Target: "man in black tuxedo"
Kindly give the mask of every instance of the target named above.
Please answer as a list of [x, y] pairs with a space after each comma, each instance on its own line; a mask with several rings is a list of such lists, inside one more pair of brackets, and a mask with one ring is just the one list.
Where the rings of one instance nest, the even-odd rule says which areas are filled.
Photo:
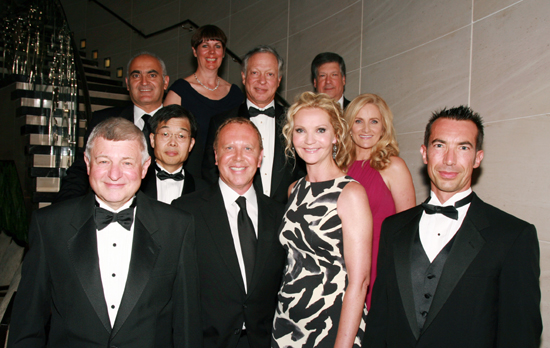
[[317, 55], [312, 62], [311, 67], [311, 79], [316, 92], [319, 93], [324, 93], [328, 95], [333, 99], [339, 102], [340, 106], [344, 109], [347, 107], [350, 101], [344, 97], [344, 92], [346, 81], [346, 68], [344, 60], [340, 55], [332, 52], [324, 52]]
[[[126, 83], [132, 103], [126, 106], [109, 108], [94, 112], [88, 124], [84, 140], [85, 145], [91, 132], [97, 124], [111, 117], [121, 117], [133, 122], [149, 139], [150, 130], [146, 122], [162, 107], [162, 101], [169, 82], [165, 64], [162, 59], [150, 52], [140, 52], [130, 59], [127, 69]], [[77, 152], [73, 163], [62, 180], [61, 188], [55, 198], [54, 203], [86, 194], [89, 190], [89, 184], [83, 155]], [[152, 148], [149, 147], [149, 153], [153, 155]]]
[[253, 182], [256, 169], [260, 167], [263, 154], [260, 134], [252, 122], [244, 117], [225, 120], [218, 130], [214, 142], [216, 163], [220, 173], [218, 181], [208, 189], [183, 196], [173, 202], [174, 206], [190, 212], [194, 216], [197, 232], [197, 251], [201, 292], [202, 333], [205, 348], [238, 347], [270, 348], [273, 320], [284, 265], [285, 253], [278, 240], [277, 232], [283, 213], [283, 206], [255, 189]]
[[247, 98], [245, 102], [238, 107], [227, 112], [214, 116], [211, 120], [207, 137], [202, 172], [203, 178], [210, 184], [216, 183], [218, 177], [218, 173], [215, 163], [213, 145], [216, 130], [227, 119], [238, 116], [250, 119], [259, 130], [262, 137], [264, 152], [264, 156], [261, 167], [258, 171], [254, 180], [256, 190], [282, 203], [286, 203], [288, 196], [288, 186], [306, 173], [303, 161], [299, 160], [295, 165], [294, 160], [285, 158], [284, 149], [285, 142], [282, 133], [282, 127], [286, 121], [284, 107], [275, 101], [275, 96], [282, 77], [283, 60], [275, 50], [268, 46], [258, 46], [244, 55], [241, 75]]
[[484, 348], [498, 347], [523, 348], [539, 347], [542, 326], [540, 310], [539, 261], [539, 247], [535, 227], [484, 202], [471, 190], [472, 170], [480, 166], [483, 156], [483, 127], [481, 118], [468, 107], [463, 106], [434, 113], [427, 126], [421, 153], [431, 181], [431, 197], [421, 205], [388, 218], [383, 223], [380, 243], [377, 279], [373, 289], [372, 306], [367, 319], [364, 347], [386, 347], [405, 348], [409, 347]]
[[194, 146], [198, 128], [195, 117], [188, 111], [179, 105], [169, 105], [159, 110], [149, 121], [149, 126], [152, 131], [150, 135], [150, 143], [154, 151], [154, 160], [141, 184], [140, 190], [152, 198], [168, 204], [182, 195], [193, 192], [197, 189], [205, 188], [206, 184], [199, 178], [195, 179], [183, 166]]
[[30, 248], [23, 264], [22, 275], [13, 310], [8, 346], [13, 348], [26, 347], [200, 347], [202, 338], [195, 333], [200, 329], [199, 315], [198, 272], [196, 258], [193, 219], [189, 214], [152, 199], [137, 191], [150, 163], [146, 140], [142, 133], [133, 123], [121, 118], [110, 118], [97, 126], [91, 134], [86, 149], [85, 160], [93, 192], [35, 211], [29, 232]]

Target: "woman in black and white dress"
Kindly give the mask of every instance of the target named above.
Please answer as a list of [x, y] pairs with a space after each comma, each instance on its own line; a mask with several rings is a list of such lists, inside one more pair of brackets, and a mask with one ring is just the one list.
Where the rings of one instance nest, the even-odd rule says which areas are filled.
[[287, 261], [282, 285], [278, 297], [279, 301], [274, 321], [272, 347], [359, 347], [364, 331], [367, 312], [364, 300], [369, 282], [372, 234], [372, 219], [367, 196], [363, 187], [343, 172], [349, 164], [351, 143], [348, 127], [341, 117], [342, 110], [338, 103], [325, 95], [305, 92], [287, 113], [287, 122], [283, 130], [287, 144], [286, 149], [287, 155], [294, 156], [294, 151], [306, 162], [307, 175], [289, 187], [290, 196], [279, 237], [287, 253]]

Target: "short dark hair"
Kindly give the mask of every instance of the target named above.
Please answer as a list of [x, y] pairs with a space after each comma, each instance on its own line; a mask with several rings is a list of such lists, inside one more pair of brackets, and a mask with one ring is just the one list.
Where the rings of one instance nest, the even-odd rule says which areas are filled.
[[162, 108], [158, 111], [155, 114], [149, 121], [149, 125], [152, 132], [156, 133], [157, 129], [160, 124], [169, 120], [173, 118], [181, 118], [188, 119], [190, 126], [191, 138], [196, 138], [198, 130], [198, 125], [196, 120], [193, 114], [182, 106], [175, 104], [169, 105]]
[[195, 30], [195, 31], [191, 39], [191, 46], [195, 49], [202, 43], [210, 40], [219, 41], [222, 45], [222, 46], [225, 51], [227, 40], [227, 38], [224, 32], [218, 27], [214, 25], [205, 25]]
[[242, 72], [246, 77], [248, 63], [249, 59], [254, 55], [258, 53], [269, 53], [273, 54], [276, 58], [278, 62], [278, 73], [279, 77], [282, 77], [282, 69], [284, 65], [284, 60], [273, 47], [265, 45], [260, 45], [255, 47], [246, 53], [242, 60], [241, 68]]
[[263, 150], [263, 144], [261, 134], [256, 126], [250, 119], [242, 117], [234, 117], [226, 119], [221, 125], [220, 125], [216, 131], [213, 146], [215, 152], [218, 144], [219, 133], [220, 134], [222, 130], [222, 129], [226, 127], [227, 125], [236, 123], [237, 124], [242, 124], [251, 126], [255, 131], [258, 137], [259, 144], [260, 148], [260, 150]]
[[425, 130], [424, 139], [424, 144], [427, 148], [431, 134], [431, 129], [434, 122], [439, 119], [442, 118], [450, 119], [460, 121], [472, 121], [476, 126], [478, 131], [476, 139], [476, 152], [482, 149], [483, 142], [484, 136], [484, 130], [483, 121], [480, 115], [474, 112], [470, 107], [462, 105], [462, 106], [450, 108], [451, 109], [443, 108], [442, 110], [434, 112], [427, 125]]
[[324, 64], [329, 63], [335, 62], [339, 64], [340, 70], [343, 77], [346, 77], [346, 68], [344, 60], [341, 56], [335, 53], [331, 52], [324, 52], [318, 54], [313, 60], [311, 66], [311, 82], [314, 83], [314, 81], [317, 77], [319, 67]]

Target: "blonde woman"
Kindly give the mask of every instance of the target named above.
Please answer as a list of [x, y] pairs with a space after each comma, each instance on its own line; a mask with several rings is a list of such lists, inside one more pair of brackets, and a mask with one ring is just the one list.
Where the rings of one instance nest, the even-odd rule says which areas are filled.
[[342, 117], [340, 105], [326, 95], [305, 92], [289, 110], [283, 132], [286, 139], [286, 153], [290, 156], [299, 155], [306, 163], [307, 175], [290, 186], [289, 201], [278, 238], [287, 252], [286, 267], [278, 297], [278, 305], [274, 321], [272, 347], [360, 347], [365, 327], [366, 311], [365, 297], [369, 282], [372, 221], [367, 196], [363, 187], [344, 173], [350, 162], [351, 141], [348, 136], [348, 128]]
[[392, 113], [385, 101], [380, 97], [374, 94], [363, 94], [354, 99], [347, 108], [344, 117], [350, 129], [350, 133], [353, 144], [351, 151], [352, 160], [348, 170], [348, 175], [355, 179], [365, 187], [369, 200], [370, 208], [373, 218], [373, 241], [371, 271], [371, 279], [367, 296], [367, 307], [370, 309], [372, 289], [376, 276], [376, 269], [381, 226], [384, 219], [389, 216], [415, 206], [415, 193], [411, 175], [404, 161], [398, 157], [399, 149], [395, 136]]

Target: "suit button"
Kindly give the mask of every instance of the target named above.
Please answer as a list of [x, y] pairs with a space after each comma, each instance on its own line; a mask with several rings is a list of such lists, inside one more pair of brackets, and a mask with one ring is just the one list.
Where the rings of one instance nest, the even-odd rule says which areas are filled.
[[432, 295], [428, 293], [427, 293], [423, 296], [427, 299], [429, 299]]
[[235, 329], [234, 332], [235, 335], [239, 335], [241, 330], [242, 329]]
[[424, 312], [421, 312], [422, 317], [424, 317], [425, 318], [428, 314], [428, 312], [426, 311], [422, 311]]
[[243, 308], [247, 309], [248, 308], [246, 304], [243, 304]]
[[435, 276], [434, 274], [431, 274], [427, 275], [427, 277], [428, 279], [432, 279], [436, 277]]

